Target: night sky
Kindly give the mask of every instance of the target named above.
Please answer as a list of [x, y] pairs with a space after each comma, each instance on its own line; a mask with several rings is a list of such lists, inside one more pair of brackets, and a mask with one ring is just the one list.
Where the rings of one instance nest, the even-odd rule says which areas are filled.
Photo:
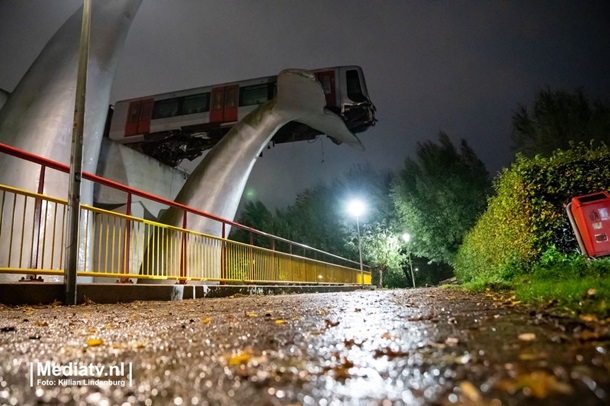
[[[406, 157], [413, 155], [417, 141], [436, 140], [439, 130], [446, 131], [455, 144], [464, 137], [493, 174], [510, 163], [511, 117], [519, 102], [530, 106], [537, 91], [546, 86], [556, 89], [583, 89], [589, 97], [610, 101], [610, 1], [497, 1], [315, 0], [304, 1], [250, 0], [144, 0], [129, 32], [118, 70], [111, 99], [116, 100], [275, 74], [287, 67], [312, 69], [340, 65], [360, 65], [364, 69], [371, 98], [378, 108], [379, 125], [360, 135], [366, 150], [362, 152], [333, 144], [328, 140], [285, 144], [266, 151], [256, 165], [247, 189], [269, 206], [283, 206], [292, 202], [297, 192], [341, 174], [355, 164], [368, 162], [377, 169], [400, 170]], [[82, 3], [78, 0], [0, 0], [0, 88], [12, 91], [50, 37]]]

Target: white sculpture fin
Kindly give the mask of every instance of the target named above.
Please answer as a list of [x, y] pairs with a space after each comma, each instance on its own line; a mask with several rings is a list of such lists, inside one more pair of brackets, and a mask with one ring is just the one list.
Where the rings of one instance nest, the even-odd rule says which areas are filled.
[[325, 96], [321, 85], [313, 73], [299, 69], [284, 69], [278, 76], [278, 87], [277, 102], [274, 109], [276, 113], [292, 117], [291, 120], [305, 124], [341, 142], [360, 150], [364, 150], [363, 145], [356, 135], [351, 132], [340, 117], [325, 108], [326, 104]]

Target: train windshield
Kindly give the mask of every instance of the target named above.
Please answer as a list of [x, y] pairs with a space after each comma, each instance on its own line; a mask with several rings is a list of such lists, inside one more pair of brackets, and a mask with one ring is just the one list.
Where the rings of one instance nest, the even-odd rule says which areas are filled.
[[347, 92], [348, 98], [356, 102], [364, 102], [368, 101], [366, 97], [363, 93], [359, 75], [357, 70], [346, 70]]

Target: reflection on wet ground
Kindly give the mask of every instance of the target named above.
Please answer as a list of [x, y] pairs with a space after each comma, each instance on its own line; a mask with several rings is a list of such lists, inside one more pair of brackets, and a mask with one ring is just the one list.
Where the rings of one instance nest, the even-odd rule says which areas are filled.
[[198, 404], [243, 405], [357, 405], [428, 404], [512, 405], [525, 404], [593, 405], [610, 403], [610, 328], [607, 321], [555, 317], [535, 309], [526, 309], [509, 297], [487, 294], [472, 294], [453, 289], [432, 289], [369, 291], [278, 296], [257, 296], [165, 302], [138, 302], [129, 304], [0, 308], [0, 404], [45, 404], [50, 403], [176, 405]]

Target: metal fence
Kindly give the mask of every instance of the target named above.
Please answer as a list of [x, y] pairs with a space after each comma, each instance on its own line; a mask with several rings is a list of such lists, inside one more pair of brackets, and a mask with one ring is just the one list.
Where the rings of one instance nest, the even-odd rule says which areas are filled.
[[[182, 209], [185, 215], [202, 215], [222, 223], [222, 237], [217, 237], [132, 216], [128, 205], [125, 214], [84, 205], [80, 209], [80, 218], [78, 276], [110, 278], [121, 281], [144, 279], [209, 282], [339, 284], [371, 284], [371, 274], [369, 269], [362, 273], [358, 263], [313, 248], [264, 233], [241, 225], [90, 174], [84, 173], [84, 178], [125, 192], [129, 203], [134, 195]], [[0, 273], [35, 275], [63, 275], [67, 201], [0, 184]], [[40, 184], [44, 184], [46, 167], [65, 172], [68, 167], [0, 144], [0, 151], [41, 164]], [[237, 227], [257, 236], [256, 240], [266, 240], [268, 248], [232, 241], [224, 236], [227, 227]]]

